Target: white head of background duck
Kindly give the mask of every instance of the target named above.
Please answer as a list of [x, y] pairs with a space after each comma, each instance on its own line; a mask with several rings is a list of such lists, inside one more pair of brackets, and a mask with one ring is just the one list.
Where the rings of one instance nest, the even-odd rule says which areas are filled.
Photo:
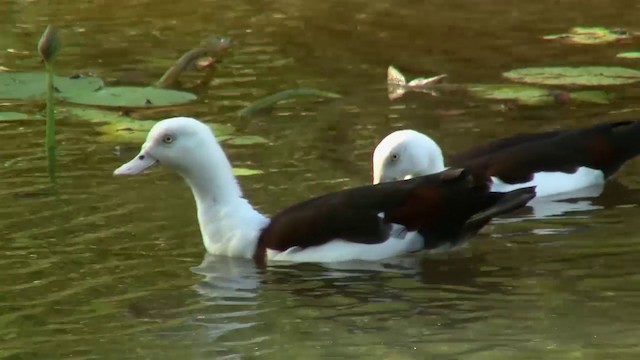
[[534, 189], [529, 188], [507, 193], [490, 192], [486, 182], [461, 169], [455, 169], [407, 181], [359, 187], [331, 193], [296, 204], [269, 218], [257, 212], [243, 196], [240, 187], [233, 174], [231, 164], [208, 126], [193, 118], [177, 117], [160, 121], [150, 131], [138, 155], [114, 171], [114, 175], [135, 175], [156, 164], [176, 172], [186, 180], [194, 195], [199, 223], [205, 247], [210, 254], [250, 258], [259, 263], [274, 260], [305, 262], [336, 262], [354, 260], [378, 260], [417, 251], [458, 245], [478, 231], [494, 217], [522, 207], [535, 195]]
[[[528, 134], [521, 134], [477, 146], [451, 157], [446, 166], [469, 168], [477, 176], [485, 176], [491, 183], [491, 191], [511, 191], [522, 187], [536, 186], [536, 192], [539, 197], [550, 196], [604, 184], [605, 180], [616, 172], [622, 164], [640, 153], [640, 121], [622, 121], [624, 122], [606, 123], [580, 129], [560, 130]], [[428, 136], [413, 130], [401, 130], [388, 135], [376, 148], [373, 155], [373, 183], [377, 183], [436, 173], [446, 168], [441, 148]]]

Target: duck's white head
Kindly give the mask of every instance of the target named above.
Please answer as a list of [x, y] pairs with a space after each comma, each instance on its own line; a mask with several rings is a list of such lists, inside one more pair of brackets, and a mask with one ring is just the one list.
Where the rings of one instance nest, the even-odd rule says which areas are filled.
[[381, 141], [377, 146], [373, 154], [373, 184], [385, 182], [407, 179], [418, 176], [436, 173], [445, 170], [444, 161], [441, 149], [432, 139], [425, 135], [413, 130], [399, 130], [390, 134]]
[[154, 125], [149, 132], [140, 152], [134, 159], [115, 170], [113, 175], [135, 175], [158, 163], [165, 167], [185, 175], [193, 172], [202, 160], [203, 150], [217, 143], [209, 127], [196, 119], [185, 117], [176, 117], [163, 120]]
[[196, 198], [202, 200], [206, 197], [214, 197], [219, 200], [232, 196], [241, 196], [240, 191], [227, 158], [214, 136], [210, 128], [205, 124], [195, 119], [187, 117], [175, 117], [163, 120], [154, 125], [148, 134], [139, 154], [130, 161], [115, 170], [113, 175], [135, 175], [156, 164], [160, 165], [178, 173], [184, 177], [196, 194]]

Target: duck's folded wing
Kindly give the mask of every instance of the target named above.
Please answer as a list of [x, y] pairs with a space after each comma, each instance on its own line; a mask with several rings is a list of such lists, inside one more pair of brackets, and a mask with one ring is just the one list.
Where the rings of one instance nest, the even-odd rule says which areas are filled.
[[[282, 251], [295, 247], [304, 248], [321, 245], [336, 239], [363, 244], [376, 244], [384, 242], [388, 239], [393, 228], [403, 227], [408, 231], [418, 231], [429, 236], [440, 236], [453, 237], [460, 236], [471, 228], [465, 226], [473, 216], [496, 206], [506, 194], [488, 192], [488, 187], [484, 180], [475, 178], [467, 170], [453, 169], [436, 174], [420, 177], [409, 180], [365, 186], [332, 193], [303, 202], [286, 209], [274, 216], [267, 227], [262, 231], [258, 244], [258, 252], [263, 252], [267, 249]], [[522, 198], [508, 209], [524, 206], [534, 195], [533, 190], [522, 189], [521, 193], [528, 193], [526, 199]], [[502, 211], [486, 212], [491, 217], [509, 210], [501, 203]], [[473, 222], [479, 225], [486, 217], [481, 216]]]
[[539, 138], [531, 137], [528, 141], [501, 149], [497, 145], [495, 151], [487, 153], [483, 156], [464, 161], [462, 156], [456, 158], [452, 165], [471, 167], [476, 175], [482, 174], [499, 178], [503, 182], [512, 184], [530, 181], [537, 172], [553, 172], [574, 173], [581, 167], [600, 170], [606, 178], [616, 171], [626, 161], [640, 153], [640, 121], [625, 121], [620, 122], [601, 124], [589, 128], [551, 133], [543, 133]]

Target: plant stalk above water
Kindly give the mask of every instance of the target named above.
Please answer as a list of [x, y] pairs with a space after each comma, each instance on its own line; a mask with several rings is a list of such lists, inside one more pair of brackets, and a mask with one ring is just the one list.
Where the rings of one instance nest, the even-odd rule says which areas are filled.
[[46, 105], [47, 109], [45, 146], [47, 154], [48, 164], [48, 172], [51, 180], [55, 182], [56, 166], [56, 150], [55, 105], [54, 67], [55, 58], [59, 48], [59, 44], [57, 34], [57, 29], [53, 26], [49, 25], [41, 37], [38, 46], [38, 51], [45, 63], [47, 75], [47, 98]]

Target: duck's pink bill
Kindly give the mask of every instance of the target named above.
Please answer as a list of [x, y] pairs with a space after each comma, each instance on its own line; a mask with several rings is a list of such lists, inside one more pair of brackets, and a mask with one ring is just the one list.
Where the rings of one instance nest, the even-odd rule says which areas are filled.
[[114, 171], [113, 176], [129, 175], [133, 175], [138, 174], [141, 172], [157, 163], [156, 159], [148, 155], [143, 151], [130, 161], [122, 165]]

